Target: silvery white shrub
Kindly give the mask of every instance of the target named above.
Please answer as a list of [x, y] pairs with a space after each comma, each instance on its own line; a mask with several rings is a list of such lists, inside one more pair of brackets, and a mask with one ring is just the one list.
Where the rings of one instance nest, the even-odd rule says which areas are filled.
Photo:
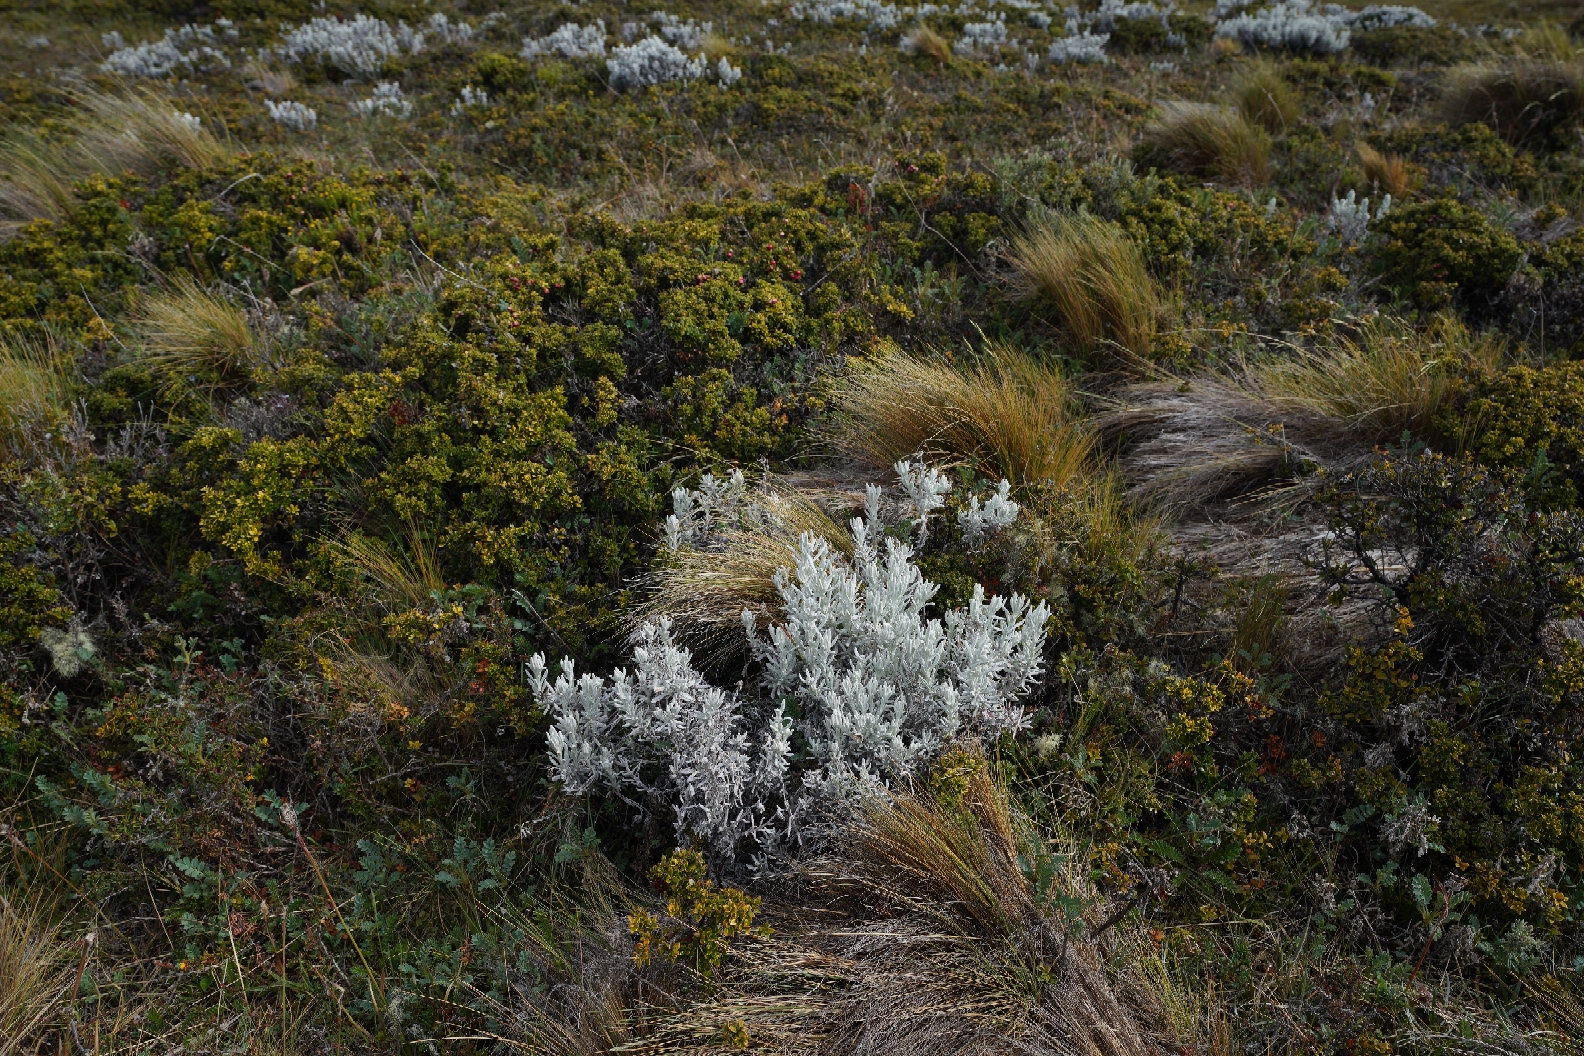
[[[854, 556], [848, 561], [812, 534], [801, 538], [795, 566], [777, 575], [783, 615], [761, 635], [752, 612], [743, 613], [751, 654], [762, 670], [758, 686], [725, 690], [709, 685], [663, 623], [648, 624], [639, 635], [632, 672], [618, 670], [610, 680], [578, 675], [568, 659], [552, 682], [542, 653], [528, 663], [529, 687], [553, 718], [548, 740], [552, 776], [570, 793], [610, 792], [645, 812], [671, 811], [679, 843], [698, 840], [723, 862], [796, 844], [808, 817], [859, 789], [913, 775], [953, 739], [990, 740], [1027, 726], [1020, 702], [1041, 671], [1047, 606], [975, 592], [968, 605], [931, 620], [924, 615], [938, 588], [923, 577], [906, 542], [886, 538], [883, 554], [872, 538], [883, 528], [874, 517], [852, 520]], [[695, 523], [701, 510], [721, 511], [736, 500], [732, 482], [713, 482], [711, 497], [684, 502], [679, 522]]]
[[962, 531], [965, 543], [972, 548], [978, 546], [989, 534], [1009, 526], [1015, 522], [1020, 512], [1018, 504], [1010, 498], [1010, 481], [1003, 480], [996, 491], [981, 505], [978, 496], [969, 496], [969, 506], [957, 514], [957, 523]]
[[1106, 63], [1110, 61], [1105, 52], [1105, 47], [1111, 37], [1109, 33], [1096, 34], [1085, 32], [1056, 39], [1051, 45], [1047, 55], [1048, 61], [1060, 64], [1071, 62], [1080, 63]]
[[721, 88], [729, 88], [742, 78], [742, 70], [738, 67], [733, 67], [723, 55], [717, 63], [716, 71], [718, 79], [718, 83]]
[[656, 11], [652, 17], [659, 27], [659, 34], [665, 41], [686, 52], [696, 52], [702, 48], [705, 37], [713, 31], [713, 23], [707, 21], [699, 25], [691, 19], [684, 21], [668, 13]]
[[693, 59], [659, 37], [650, 36], [630, 46], [616, 47], [606, 63], [611, 87], [618, 91], [651, 86], [674, 81], [697, 80], [706, 74], [707, 64], [702, 55]]
[[920, 460], [916, 463], [909, 460], [901, 460], [892, 467], [898, 475], [900, 484], [915, 514], [914, 525], [918, 532], [920, 546], [927, 540], [929, 515], [944, 505], [952, 486], [948, 477], [943, 473]]
[[1342, 9], [1329, 4], [1325, 10], [1316, 10], [1310, 0], [1281, 0], [1251, 14], [1243, 13], [1219, 22], [1215, 30], [1216, 36], [1234, 39], [1248, 46], [1285, 49], [1323, 54], [1332, 54], [1344, 50], [1350, 41], [1350, 30]]
[[976, 23], [972, 22], [964, 24], [963, 35], [953, 44], [953, 51], [960, 56], [970, 57], [984, 51], [997, 51], [1008, 42], [1008, 36], [1004, 21], [997, 20], [988, 22]]
[[1030, 24], [1041, 30], [1045, 30], [1049, 28], [1053, 21], [1051, 16], [1047, 13], [1043, 11], [1034, 11], [1029, 15], [1028, 20]]
[[873, 28], [880, 30], [892, 29], [901, 24], [903, 13], [894, 5], [871, 0], [815, 0], [811, 3], [797, 2], [788, 7], [788, 14], [795, 20], [805, 20], [823, 24], [832, 24], [838, 19], [851, 19], [864, 22]]
[[299, 131], [304, 131], [316, 127], [317, 115], [315, 110], [301, 103], [290, 101], [282, 101], [266, 100], [264, 105], [272, 120], [277, 124]]
[[1398, 5], [1373, 5], [1345, 16], [1349, 24], [1354, 28], [1364, 31], [1401, 27], [1424, 28], [1433, 28], [1438, 24], [1436, 19], [1418, 8]]
[[1379, 220], [1389, 213], [1392, 203], [1391, 194], [1384, 194], [1380, 206], [1371, 217], [1369, 197], [1357, 201], [1355, 191], [1349, 190], [1345, 199], [1333, 198], [1326, 222], [1326, 232], [1338, 235], [1343, 242], [1350, 245], [1358, 242], [1363, 238], [1372, 219]]
[[458, 100], [453, 104], [450, 112], [454, 117], [463, 113], [467, 107], [487, 105], [489, 100], [488, 92], [484, 89], [475, 88], [471, 85], [466, 85], [460, 90]]
[[[190, 71], [231, 66], [213, 27], [188, 24], [176, 29], [168, 29], [161, 39], [133, 46], [125, 45], [119, 33], [104, 34], [102, 40], [105, 45], [114, 49], [102, 64], [102, 69], [127, 77], [153, 78], [169, 76], [180, 67]], [[221, 20], [228, 36], [235, 37], [236, 31], [230, 23]]]
[[405, 97], [399, 83], [380, 81], [369, 98], [356, 101], [352, 104], [353, 111], [361, 117], [384, 116], [407, 118], [412, 114], [412, 102]]
[[1169, 1], [1165, 7], [1160, 7], [1152, 2], [1125, 2], [1121, 0], [1103, 0], [1099, 8], [1084, 20], [1086, 28], [1095, 28], [1108, 32], [1112, 30], [1118, 20], [1135, 21], [1158, 21], [1165, 25], [1173, 6]]
[[580, 58], [602, 56], [606, 53], [606, 29], [602, 19], [584, 28], [573, 23], [565, 23], [543, 38], [523, 38], [520, 56], [530, 59], [559, 54], [563, 58]]
[[368, 77], [378, 73], [388, 60], [399, 55], [404, 50], [411, 54], [420, 53], [424, 44], [423, 34], [414, 31], [401, 21], [394, 30], [384, 21], [359, 13], [347, 21], [334, 16], [316, 18], [300, 26], [285, 30], [278, 52], [285, 61], [296, 62], [314, 59], [356, 76]]
[[469, 44], [475, 36], [474, 26], [464, 21], [452, 22], [444, 13], [435, 12], [425, 23], [425, 36], [436, 38], [447, 44]]

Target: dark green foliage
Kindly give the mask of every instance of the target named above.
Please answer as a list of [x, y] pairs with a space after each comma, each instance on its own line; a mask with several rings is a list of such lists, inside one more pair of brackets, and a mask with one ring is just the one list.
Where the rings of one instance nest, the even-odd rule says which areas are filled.
[[1425, 309], [1436, 309], [1454, 302], [1476, 313], [1489, 313], [1495, 300], [1525, 257], [1517, 238], [1493, 224], [1484, 214], [1451, 198], [1438, 198], [1427, 201], [1411, 203], [1396, 209], [1372, 227], [1371, 264], [1387, 289]]
[[1568, 508], [1575, 507], [1584, 484], [1584, 362], [1557, 363], [1544, 368], [1517, 366], [1482, 382], [1473, 390], [1462, 413], [1461, 428], [1472, 433], [1472, 450], [1483, 462], [1530, 473], [1533, 493], [1547, 505]]

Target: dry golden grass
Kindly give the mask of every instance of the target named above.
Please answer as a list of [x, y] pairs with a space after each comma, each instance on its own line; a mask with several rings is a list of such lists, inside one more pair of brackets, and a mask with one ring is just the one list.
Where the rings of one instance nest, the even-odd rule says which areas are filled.
[[1260, 127], [1272, 134], [1285, 134], [1300, 116], [1301, 104], [1294, 89], [1281, 75], [1280, 68], [1270, 60], [1261, 58], [1247, 65], [1234, 80], [1232, 87], [1232, 98], [1239, 113], [1247, 122]]
[[825, 540], [839, 553], [852, 554], [852, 536], [809, 497], [789, 489], [767, 488], [760, 498], [757, 516], [739, 526], [727, 529], [706, 550], [685, 547], [671, 554], [650, 578], [648, 599], [632, 611], [628, 624], [633, 631], [652, 619], [673, 619], [679, 633], [708, 654], [726, 654], [742, 639], [741, 614], [745, 608], [763, 615], [779, 612], [778, 573], [795, 565], [802, 535], [809, 534]]
[[1005, 478], [1020, 487], [1044, 482], [1060, 488], [1082, 472], [1092, 450], [1088, 433], [1075, 421], [1073, 387], [1056, 367], [1038, 362], [1011, 346], [991, 345], [980, 363], [960, 368], [941, 357], [915, 357], [896, 351], [852, 363], [833, 397], [829, 439], [840, 453], [887, 473], [896, 461], [920, 452], [935, 460], [972, 465], [982, 476]]
[[435, 595], [446, 587], [438, 556], [415, 523], [408, 522], [404, 543], [397, 548], [376, 537], [353, 533], [331, 545], [332, 555], [355, 577], [367, 585], [377, 607], [386, 613], [429, 607]]
[[1039, 922], [1041, 914], [1019, 865], [1018, 836], [1006, 796], [991, 778], [984, 760], [973, 752], [949, 751], [943, 762], [940, 783], [947, 788], [932, 794], [877, 795], [861, 801], [842, 849], [842, 857], [861, 874], [879, 879], [886, 893], [942, 908], [939, 924], [989, 938], [1004, 938]]
[[1161, 117], [1145, 130], [1143, 142], [1147, 155], [1168, 170], [1247, 187], [1263, 186], [1269, 176], [1270, 139], [1264, 129], [1252, 123], [1241, 114], [1226, 107], [1182, 102], [1172, 102], [1163, 105]]
[[197, 390], [212, 392], [244, 381], [265, 362], [265, 343], [254, 331], [243, 309], [185, 277], [179, 277], [167, 288], [150, 296], [141, 308], [137, 329], [144, 361], [163, 376], [167, 389], [176, 391]]
[[738, 50], [734, 44], [727, 38], [717, 33], [709, 33], [704, 36], [702, 43], [702, 50], [706, 59], [712, 66], [717, 63], [723, 58], [730, 59], [736, 57]]
[[232, 150], [197, 118], [182, 111], [179, 104], [148, 90], [135, 90], [116, 94], [92, 92], [81, 97], [84, 113], [80, 147], [87, 157], [109, 171], [131, 170], [145, 176], [168, 164], [198, 170], [227, 160]]
[[0, 145], [0, 207], [15, 225], [41, 219], [58, 220], [71, 208], [74, 183], [93, 174], [110, 175], [129, 169], [146, 177], [167, 164], [198, 170], [229, 158], [233, 148], [179, 109], [179, 105], [154, 92], [142, 89], [111, 93], [91, 91], [78, 95], [79, 111], [74, 121], [75, 135], [61, 141], [46, 140], [35, 135], [18, 135]]
[[52, 141], [30, 134], [20, 134], [0, 144], [0, 209], [10, 221], [8, 227], [38, 220], [58, 221], [67, 213], [73, 201], [73, 179], [86, 174], [72, 144]]
[[297, 86], [297, 79], [288, 69], [259, 59], [247, 60], [240, 70], [245, 86], [271, 96], [280, 96], [292, 92]]
[[1442, 317], [1424, 331], [1386, 322], [1371, 323], [1354, 338], [1340, 337], [1328, 347], [1313, 351], [1300, 351], [1288, 358], [1244, 367], [1239, 388], [1278, 411], [1333, 420], [1368, 443], [1396, 440], [1405, 431], [1420, 437], [1434, 437], [1437, 414], [1449, 405], [1459, 390], [1461, 376], [1468, 366], [1495, 368], [1502, 360], [1505, 346], [1495, 337], [1472, 334], [1455, 318]]
[[1046, 302], [1055, 310], [1059, 322], [1086, 346], [1107, 342], [1131, 357], [1146, 358], [1151, 350], [1162, 309], [1160, 296], [1138, 248], [1119, 226], [1085, 214], [1054, 217], [1047, 222], [1035, 224], [1013, 239], [1009, 256], [1013, 268], [1012, 289], [1021, 298]]
[[0, 335], [0, 437], [14, 441], [35, 428], [48, 427], [68, 411], [71, 378], [69, 364], [53, 342], [31, 342]]
[[906, 49], [914, 53], [931, 58], [943, 65], [950, 64], [954, 58], [950, 43], [942, 36], [925, 23], [919, 23], [905, 36], [903, 42]]
[[41, 902], [13, 894], [0, 897], [0, 1056], [17, 1056], [34, 1051], [40, 1033], [56, 1016], [59, 1009], [72, 998], [71, 990], [76, 974], [77, 950], [50, 921]]
[[1521, 41], [1519, 55], [1463, 65], [1450, 72], [1442, 105], [1442, 117], [1453, 126], [1483, 122], [1514, 146], [1545, 137], [1554, 130], [1584, 119], [1584, 60], [1564, 29], [1547, 22], [1528, 31]]
[[1356, 149], [1362, 171], [1376, 194], [1389, 194], [1400, 199], [1411, 191], [1411, 177], [1405, 160], [1395, 154], [1384, 154], [1366, 143], [1360, 142]]

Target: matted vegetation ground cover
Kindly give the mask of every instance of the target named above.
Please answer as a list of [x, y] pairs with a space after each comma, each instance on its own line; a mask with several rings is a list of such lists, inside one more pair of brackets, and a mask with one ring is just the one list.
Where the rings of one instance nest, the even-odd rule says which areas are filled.
[[51, 1053], [513, 1053], [1575, 1053], [1584, 1043], [1584, 26], [1569, 4], [1051, 3], [1035, 0], [616, 3], [0, 0], [0, 1056]]

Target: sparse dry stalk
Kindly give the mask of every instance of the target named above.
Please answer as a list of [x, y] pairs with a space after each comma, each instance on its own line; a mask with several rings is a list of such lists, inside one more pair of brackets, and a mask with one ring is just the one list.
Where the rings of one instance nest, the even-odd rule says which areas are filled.
[[1159, 294], [1139, 249], [1119, 226], [1085, 214], [1066, 215], [1034, 226], [1013, 239], [1010, 254], [1012, 291], [1019, 298], [1047, 302], [1055, 311], [1058, 322], [1088, 347], [1109, 341], [1127, 356], [1142, 359], [1150, 354], [1162, 308]]

